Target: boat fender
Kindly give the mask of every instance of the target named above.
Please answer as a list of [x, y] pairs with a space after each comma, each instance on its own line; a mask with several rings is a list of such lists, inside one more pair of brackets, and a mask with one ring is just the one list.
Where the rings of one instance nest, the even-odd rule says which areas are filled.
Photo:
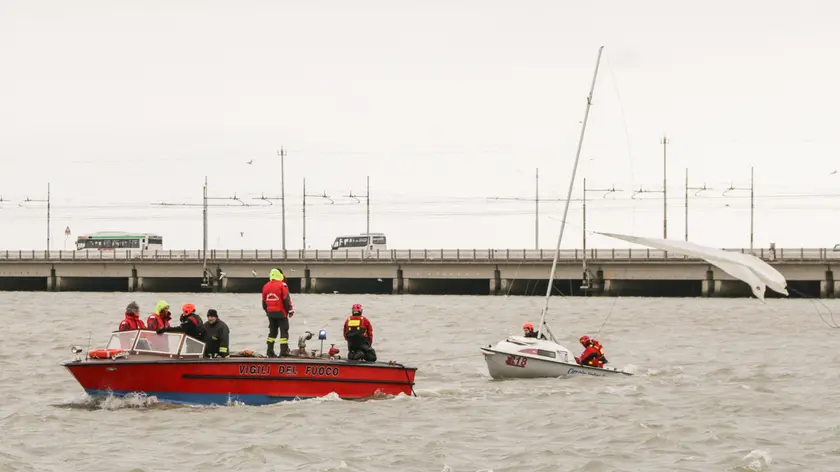
[[95, 359], [111, 359], [125, 351], [121, 349], [96, 349], [88, 352], [88, 357]]

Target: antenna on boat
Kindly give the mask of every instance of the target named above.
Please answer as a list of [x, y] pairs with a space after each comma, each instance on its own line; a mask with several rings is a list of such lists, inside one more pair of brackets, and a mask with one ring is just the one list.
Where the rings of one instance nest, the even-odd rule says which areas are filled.
[[[590, 90], [587, 100], [586, 108], [574, 164], [568, 190], [560, 231], [558, 238], [554, 256], [543, 309], [537, 334], [538, 340], [545, 324], [545, 316], [547, 311], [553, 285], [554, 277], [558, 260], [560, 248], [564, 231], [573, 189], [577, 169], [589, 113], [591, 105], [602, 53], [604, 46], [600, 46], [599, 49]], [[548, 330], [550, 337], [554, 338], [553, 334]]]

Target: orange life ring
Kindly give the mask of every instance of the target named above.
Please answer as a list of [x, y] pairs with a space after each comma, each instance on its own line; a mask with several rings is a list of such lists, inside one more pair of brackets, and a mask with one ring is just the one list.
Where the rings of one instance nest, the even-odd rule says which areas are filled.
[[95, 349], [97, 350], [92, 350], [88, 352], [88, 357], [95, 359], [110, 359], [119, 354], [123, 352], [123, 349]]

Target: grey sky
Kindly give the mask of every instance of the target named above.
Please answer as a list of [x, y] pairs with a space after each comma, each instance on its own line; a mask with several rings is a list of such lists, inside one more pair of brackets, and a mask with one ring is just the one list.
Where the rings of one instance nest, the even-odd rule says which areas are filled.
[[[364, 206], [340, 195], [364, 193], [365, 175], [372, 177], [372, 231], [386, 232], [391, 248], [534, 247], [533, 202], [487, 202], [487, 197], [533, 197], [535, 168], [539, 166], [541, 195], [556, 198], [565, 194], [598, 45], [605, 47], [575, 192], [579, 198], [583, 176], [590, 187], [615, 187], [626, 190], [609, 203], [593, 193], [588, 224], [591, 230], [662, 236], [662, 194], [646, 194], [643, 201], [628, 201], [632, 188], [662, 189], [662, 133], [669, 134], [669, 237], [683, 238], [683, 170], [689, 166], [692, 187], [705, 183], [716, 190], [690, 200], [691, 240], [712, 246], [747, 247], [749, 232], [749, 191], [734, 192], [732, 200], [719, 198], [726, 186], [748, 187], [751, 164], [756, 176], [756, 246], [825, 247], [840, 242], [833, 217], [840, 206], [836, 153], [838, 141], [833, 110], [840, 108], [836, 60], [838, 7], [829, 2], [708, 1], [687, 6], [677, 2], [372, 2], [196, 2], [0, 1], [0, 197], [0, 249], [44, 248], [44, 205], [17, 206], [23, 198], [45, 199], [47, 180], [52, 184], [54, 249], [62, 249], [66, 225], [76, 234], [105, 230], [147, 231], [162, 234], [168, 249], [201, 247], [200, 208], [163, 209], [149, 207], [155, 201], [199, 203], [205, 174], [213, 196], [280, 195], [278, 147], [286, 147], [287, 247], [301, 247], [301, 183], [306, 176], [308, 193], [328, 193], [337, 204], [314, 198], [307, 210], [307, 243], [313, 248], [327, 248], [336, 235], [365, 231]], [[211, 208], [210, 247], [280, 248], [280, 206], [268, 208]], [[542, 203], [540, 246], [554, 248], [563, 204]], [[581, 202], [573, 202], [564, 248], [581, 246]], [[594, 236], [590, 244], [599, 247], [628, 247], [625, 243]], [[838, 195], [830, 198], [778, 198], [789, 193]]]

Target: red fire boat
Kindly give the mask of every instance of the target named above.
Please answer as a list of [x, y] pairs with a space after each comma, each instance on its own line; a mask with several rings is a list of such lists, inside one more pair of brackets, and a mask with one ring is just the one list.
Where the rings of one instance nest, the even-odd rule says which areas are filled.
[[113, 332], [106, 348], [90, 350], [84, 360], [80, 358], [82, 349], [74, 346], [72, 350], [77, 356], [76, 360], [62, 362], [90, 396], [123, 396], [138, 392], [169, 402], [199, 405], [225, 405], [235, 401], [250, 405], [262, 405], [291, 400], [326, 396], [334, 391], [342, 399], [362, 399], [378, 395], [412, 394], [416, 369], [393, 362], [370, 362], [345, 360], [324, 353], [307, 356], [305, 346], [298, 350], [298, 355], [278, 358], [256, 357], [248, 353], [234, 354], [227, 358], [204, 358], [204, 343], [183, 333], [157, 333], [151, 330]]

